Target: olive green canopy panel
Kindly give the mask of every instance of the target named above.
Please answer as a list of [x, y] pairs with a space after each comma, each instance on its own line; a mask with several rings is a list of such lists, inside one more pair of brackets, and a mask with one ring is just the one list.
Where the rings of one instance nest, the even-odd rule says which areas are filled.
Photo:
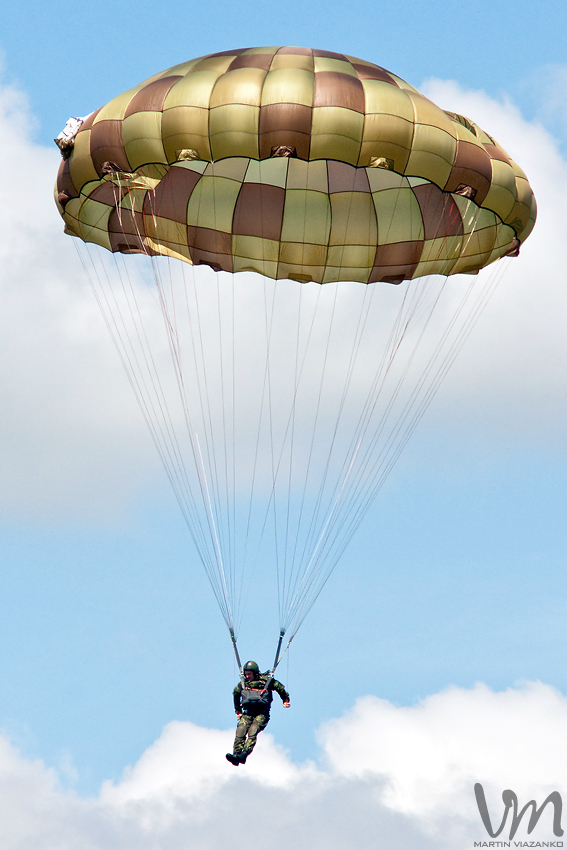
[[68, 233], [116, 252], [165, 255], [231, 272], [253, 270], [269, 277], [326, 283], [342, 280], [395, 283], [429, 274], [473, 273], [505, 255], [514, 255], [532, 230], [536, 213], [535, 199], [524, 173], [496, 142], [469, 119], [442, 110], [395, 75], [372, 63], [328, 51], [289, 47], [230, 50], [177, 65], [117, 97], [84, 120], [65, 150], [57, 182], [56, 199]]

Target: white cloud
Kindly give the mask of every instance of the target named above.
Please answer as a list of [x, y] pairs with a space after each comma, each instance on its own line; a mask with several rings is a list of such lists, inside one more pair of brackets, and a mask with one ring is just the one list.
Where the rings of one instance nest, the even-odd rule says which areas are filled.
[[469, 116], [496, 139], [521, 166], [528, 177], [538, 203], [538, 220], [518, 259], [507, 260], [508, 267], [496, 293], [458, 359], [432, 411], [437, 420], [446, 417], [453, 423], [508, 443], [521, 440], [564, 447], [565, 387], [567, 379], [567, 346], [563, 321], [567, 310], [563, 226], [564, 187], [567, 183], [567, 164], [550, 134], [538, 123], [525, 120], [516, 106], [507, 100], [496, 101], [481, 91], [466, 91], [453, 82], [430, 80], [423, 87], [424, 93], [442, 107]]
[[[481, 684], [470, 690], [451, 688], [412, 707], [397, 707], [374, 697], [364, 697], [346, 714], [321, 728], [322, 764], [293, 764], [267, 731], [261, 735], [257, 748], [245, 767], [232, 768], [223, 758], [230, 746], [233, 732], [200, 728], [190, 723], [172, 722], [119, 783], [104, 783], [97, 798], [80, 799], [58, 787], [56, 774], [38, 762], [28, 762], [4, 739], [0, 739], [0, 845], [3, 850], [74, 850], [78, 847], [96, 850], [180, 850], [187, 847], [220, 850], [252, 829], [268, 850], [286, 847], [344, 850], [363, 845], [386, 846], [391, 849], [469, 850], [474, 841], [487, 840], [474, 800], [473, 783], [482, 782], [493, 822], [499, 824], [502, 814], [501, 792], [509, 787], [516, 792], [521, 805], [534, 798], [540, 805], [551, 790], [565, 791], [567, 776], [567, 699], [545, 684], [531, 683], [496, 694]], [[530, 839], [553, 840], [549, 810], [545, 813]]]
[[[15, 88], [0, 87], [0, 180], [4, 202], [0, 208], [0, 396], [3, 400], [0, 421], [0, 460], [2, 471], [0, 490], [0, 512], [14, 516], [64, 516], [70, 512], [75, 517], [95, 512], [108, 515], [141, 485], [136, 463], [148, 441], [129, 395], [129, 388], [107, 339], [107, 333], [83, 273], [71, 239], [63, 236], [62, 225], [53, 202], [53, 186], [60, 159], [59, 153], [30, 142], [31, 121], [25, 98]], [[117, 480], [115, 469], [120, 461], [122, 473]]]
[[[372, 696], [359, 699], [348, 719], [333, 720], [322, 730], [321, 741], [331, 766], [343, 775], [354, 777], [382, 775], [385, 781], [382, 799], [392, 808], [413, 815], [443, 817], [448, 811], [471, 812], [471, 788], [476, 781], [492, 788], [512, 788], [522, 796], [545, 792], [555, 785], [565, 786], [567, 778], [567, 737], [560, 732], [567, 718], [567, 700], [557, 691], [540, 683], [528, 683], [523, 686], [496, 693], [480, 683], [472, 691], [454, 687], [429, 697], [415, 707], [399, 708]], [[375, 735], [362, 735], [361, 730], [374, 730]]]

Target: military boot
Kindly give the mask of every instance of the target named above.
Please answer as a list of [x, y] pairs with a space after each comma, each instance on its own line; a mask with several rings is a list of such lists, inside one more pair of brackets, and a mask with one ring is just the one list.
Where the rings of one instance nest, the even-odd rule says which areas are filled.
[[228, 761], [235, 766], [237, 766], [241, 763], [241, 759], [240, 755], [233, 754], [231, 753], [227, 753], [226, 756], [227, 761]]

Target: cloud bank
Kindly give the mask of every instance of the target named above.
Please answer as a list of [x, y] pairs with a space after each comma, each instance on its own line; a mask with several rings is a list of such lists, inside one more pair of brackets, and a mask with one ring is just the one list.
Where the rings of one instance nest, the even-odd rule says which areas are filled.
[[[494, 825], [502, 818], [501, 792], [508, 787], [516, 792], [521, 805], [534, 798], [540, 805], [551, 790], [564, 791], [567, 778], [567, 699], [549, 686], [535, 682], [496, 693], [481, 684], [470, 690], [450, 688], [412, 707], [398, 707], [372, 696], [362, 697], [346, 715], [329, 722], [320, 729], [321, 762], [295, 764], [267, 731], [261, 735], [256, 751], [244, 768], [233, 768], [222, 757], [231, 746], [232, 731], [205, 729], [188, 722], [169, 722], [162, 734], [118, 783], [104, 783], [97, 798], [81, 799], [60, 787], [56, 771], [22, 757], [6, 739], [0, 739], [0, 845], [3, 850], [142, 850], [196, 848], [219, 850], [241, 839], [251, 828], [268, 850], [285, 847], [343, 850], [366, 845], [391, 849], [464, 850], [487, 838], [472, 795], [475, 781], [483, 784]], [[551, 812], [547, 811], [531, 835], [531, 840], [553, 840]], [[525, 827], [518, 832], [517, 841], [526, 837]]]
[[567, 308], [562, 229], [563, 188], [567, 181], [567, 164], [551, 134], [538, 122], [524, 119], [518, 108], [508, 100], [494, 100], [481, 91], [469, 91], [450, 81], [430, 80], [422, 87], [425, 94], [442, 107], [469, 116], [496, 138], [527, 174], [538, 203], [538, 217], [534, 232], [522, 248], [519, 259], [511, 260], [497, 291], [461, 354], [433, 411], [465, 426], [468, 419], [471, 430], [482, 428], [494, 438], [508, 441], [525, 440], [554, 446], [563, 445], [564, 398], [563, 391], [567, 377], [567, 354], [563, 324]]
[[[60, 155], [30, 141], [33, 124], [24, 94], [6, 85], [0, 88], [0, 184], [5, 202], [0, 207], [0, 373], [1, 416], [0, 421], [0, 463], [3, 471], [0, 489], [0, 514], [11, 517], [62, 517], [75, 502], [75, 517], [93, 510], [110, 515], [139, 484], [137, 462], [148, 439], [138, 425], [139, 415], [128, 395], [129, 391], [70, 238], [63, 238], [61, 223], [53, 201], [53, 185]], [[113, 467], [120, 462], [125, 477], [118, 488]]]

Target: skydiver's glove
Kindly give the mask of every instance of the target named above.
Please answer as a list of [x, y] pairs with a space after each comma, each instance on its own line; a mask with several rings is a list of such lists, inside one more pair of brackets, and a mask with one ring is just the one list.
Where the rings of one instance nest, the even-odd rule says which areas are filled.
[[284, 708], [289, 708], [290, 706], [290, 701], [286, 701], [282, 703]]
[[236, 711], [237, 718], [239, 719], [243, 716], [242, 713], [243, 712]]

